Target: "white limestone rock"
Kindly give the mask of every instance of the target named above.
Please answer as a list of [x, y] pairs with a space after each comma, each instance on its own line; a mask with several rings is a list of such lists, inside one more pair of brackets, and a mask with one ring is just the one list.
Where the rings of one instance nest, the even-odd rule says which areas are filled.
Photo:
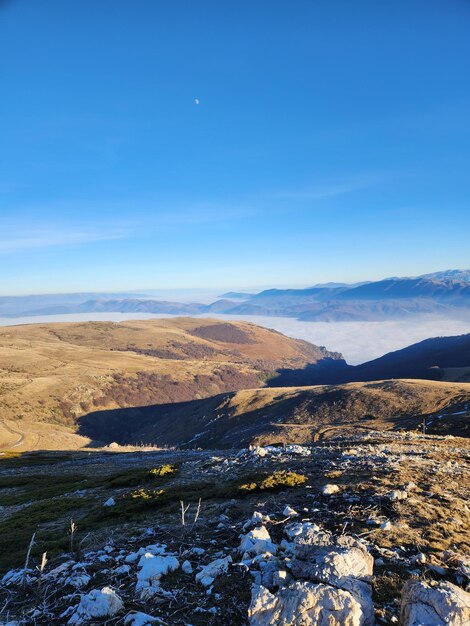
[[255, 511], [252, 516], [243, 526], [243, 530], [245, 531], [253, 527], [267, 523], [271, 521], [269, 515], [265, 515], [260, 512]]
[[340, 490], [339, 486], [334, 484], [328, 484], [323, 486], [322, 490], [322, 494], [326, 496], [330, 496], [335, 494], [339, 492]]
[[295, 522], [288, 525], [283, 529], [289, 538], [294, 538], [310, 532], [314, 533], [316, 532], [320, 532], [320, 528], [317, 524], [310, 522]]
[[179, 566], [179, 562], [177, 558], [173, 556], [154, 555], [149, 552], [142, 556], [138, 564], [140, 569], [137, 575], [136, 591], [141, 591], [141, 598], [147, 598], [152, 596], [159, 588], [160, 579], [165, 575], [176, 570]]
[[153, 624], [162, 623], [162, 621], [158, 618], [142, 612], [136, 612], [130, 614], [126, 616], [124, 620], [124, 624], [131, 626], [149, 626]]
[[69, 625], [78, 625], [96, 618], [110, 618], [115, 616], [123, 609], [124, 605], [122, 599], [118, 596], [114, 590], [109, 587], [105, 587], [100, 590], [94, 588], [90, 593], [81, 596], [80, 602], [68, 622]]
[[257, 447], [250, 448], [251, 454], [254, 456], [260, 457], [262, 458], [267, 456], [269, 451], [262, 447], [256, 446]]
[[214, 581], [216, 577], [228, 571], [229, 565], [232, 561], [232, 558], [229, 554], [229, 556], [222, 558], [217, 559], [204, 566], [201, 571], [196, 574], [196, 581], [204, 586], [209, 587]]
[[390, 501], [399, 501], [407, 499], [408, 495], [408, 492], [404, 489], [402, 490], [393, 490], [389, 492], [388, 497]]
[[72, 586], [78, 589], [85, 587], [90, 582], [91, 578], [86, 572], [77, 572], [66, 578], [64, 584]]
[[400, 622], [404, 626], [419, 626], [423, 625], [430, 626], [468, 626], [470, 622], [470, 594], [459, 587], [449, 582], [441, 582], [433, 586], [423, 581], [409, 580], [405, 585], [402, 592]]
[[252, 592], [252, 598], [248, 613], [250, 626], [326, 626], [371, 626], [374, 622], [374, 610], [371, 600], [365, 602], [348, 591], [334, 588], [324, 584], [314, 584], [310, 582], [297, 581], [288, 587], [282, 588], [274, 595], [266, 588], [259, 586], [254, 586]]
[[248, 554], [261, 554], [267, 552], [274, 554], [276, 553], [277, 549], [276, 545], [271, 540], [271, 538], [265, 526], [260, 526], [250, 531], [242, 537], [239, 549], [240, 552]]
[[286, 505], [286, 506], [283, 511], [283, 515], [287, 517], [294, 517], [298, 515], [299, 515], [298, 512], [289, 505]]
[[294, 550], [294, 557], [291, 564], [291, 570], [294, 576], [311, 580], [317, 582], [322, 582], [345, 588], [344, 583], [349, 578], [367, 580], [372, 576], [374, 559], [361, 542], [351, 537], [345, 536], [335, 537], [325, 532], [314, 532], [310, 531], [296, 538]]

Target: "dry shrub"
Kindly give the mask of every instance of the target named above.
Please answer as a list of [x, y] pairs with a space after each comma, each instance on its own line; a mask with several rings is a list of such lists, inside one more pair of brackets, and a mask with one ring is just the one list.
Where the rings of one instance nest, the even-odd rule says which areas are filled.
[[301, 486], [307, 481], [307, 477], [301, 474], [295, 472], [283, 470], [279, 470], [272, 473], [272, 474], [265, 476], [260, 479], [245, 483], [239, 486], [239, 490], [247, 492], [254, 491], [277, 490], [288, 488], [293, 488]]

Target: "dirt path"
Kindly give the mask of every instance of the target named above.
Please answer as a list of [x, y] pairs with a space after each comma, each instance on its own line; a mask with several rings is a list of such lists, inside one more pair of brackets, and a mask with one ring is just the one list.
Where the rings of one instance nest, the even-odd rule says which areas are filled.
[[22, 432], [12, 428], [2, 421], [1, 426], [7, 431], [12, 434], [18, 435], [18, 439], [12, 444], [4, 444], [0, 445], [0, 449], [4, 450], [18, 447], [24, 444], [25, 436]]

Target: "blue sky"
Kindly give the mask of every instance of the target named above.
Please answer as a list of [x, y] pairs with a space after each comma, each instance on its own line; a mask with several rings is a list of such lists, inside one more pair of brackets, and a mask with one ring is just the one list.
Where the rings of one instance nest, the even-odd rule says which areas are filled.
[[0, 292], [6, 293], [157, 288], [306, 285], [329, 280], [353, 281], [395, 275], [411, 275], [453, 267], [469, 267], [470, 197], [470, 2], [466, 0], [293, 0], [210, 1], [206, 0], [0, 0]]

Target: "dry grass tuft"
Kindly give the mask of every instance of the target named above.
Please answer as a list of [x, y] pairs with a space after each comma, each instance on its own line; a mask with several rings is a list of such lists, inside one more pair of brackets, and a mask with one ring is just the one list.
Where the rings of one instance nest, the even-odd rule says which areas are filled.
[[299, 487], [307, 481], [307, 477], [301, 474], [295, 472], [283, 470], [279, 470], [258, 480], [245, 483], [239, 486], [239, 490], [247, 492], [253, 491], [280, 490], [286, 488], [292, 488]]

